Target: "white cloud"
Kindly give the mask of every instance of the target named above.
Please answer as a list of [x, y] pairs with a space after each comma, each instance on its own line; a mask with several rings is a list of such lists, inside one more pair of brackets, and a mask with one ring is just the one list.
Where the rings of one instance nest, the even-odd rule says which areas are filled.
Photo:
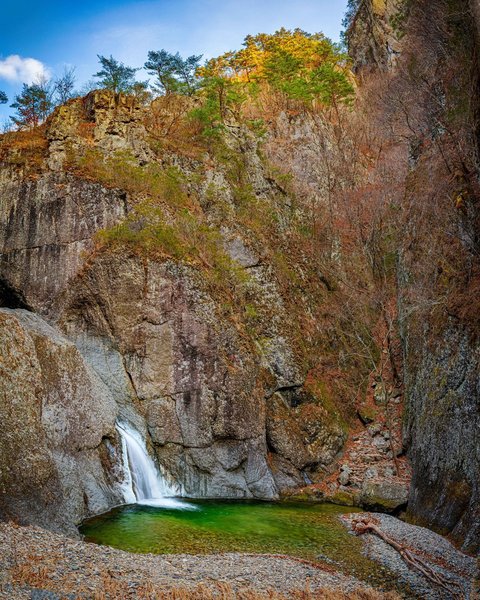
[[11, 55], [3, 60], [0, 59], [0, 78], [2, 78], [13, 83], [17, 82], [30, 84], [39, 79], [45, 78], [49, 78], [51, 74], [48, 68], [39, 60], [32, 58], [23, 58], [18, 55]]

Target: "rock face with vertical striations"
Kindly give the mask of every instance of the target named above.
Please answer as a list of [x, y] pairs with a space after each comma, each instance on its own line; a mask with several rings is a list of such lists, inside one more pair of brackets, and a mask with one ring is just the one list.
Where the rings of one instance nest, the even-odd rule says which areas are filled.
[[480, 347], [454, 326], [435, 341], [435, 349], [428, 343], [420, 347], [412, 344], [412, 336], [406, 333], [405, 340], [407, 355], [406, 381], [408, 400], [407, 424], [405, 435], [413, 466], [413, 476], [409, 499], [409, 511], [421, 525], [433, 525], [440, 531], [463, 543], [464, 548], [473, 552], [478, 551], [480, 536], [479, 482], [480, 448], [478, 442], [480, 431]]
[[[400, 112], [409, 118], [415, 114], [416, 123], [406, 135], [409, 166], [403, 190], [408, 209], [398, 247], [399, 321], [403, 353], [403, 374], [405, 389], [404, 442], [412, 467], [412, 479], [408, 501], [408, 514], [412, 520], [449, 535], [467, 551], [479, 553], [480, 544], [479, 477], [480, 453], [480, 374], [477, 301], [478, 295], [478, 132], [477, 128], [478, 94], [467, 90], [478, 90], [478, 41], [479, 5], [477, 1], [428, 3], [422, 0], [402, 3], [363, 1], [348, 33], [349, 48], [357, 68], [388, 70], [387, 86], [379, 118]], [[449, 141], [461, 140], [465, 154], [450, 153]], [[445, 263], [455, 265], [451, 273], [442, 261], [450, 251], [454, 253]], [[390, 42], [393, 26], [398, 32], [396, 46]], [[437, 193], [440, 188], [445, 204], [441, 211]], [[448, 79], [452, 72], [463, 82]], [[389, 52], [396, 47], [400, 55]]]

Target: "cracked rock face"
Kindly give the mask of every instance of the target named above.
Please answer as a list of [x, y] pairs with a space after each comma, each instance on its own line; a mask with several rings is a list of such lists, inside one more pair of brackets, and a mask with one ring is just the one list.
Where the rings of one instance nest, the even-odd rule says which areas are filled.
[[37, 180], [21, 182], [0, 176], [0, 197], [4, 200], [0, 204], [0, 280], [4, 280], [23, 297], [26, 305], [48, 317], [53, 317], [58, 309], [58, 305], [70, 279], [76, 275], [82, 267], [84, 260], [83, 254], [91, 250], [93, 246], [92, 237], [100, 228], [112, 226], [126, 215], [125, 194], [119, 191], [107, 190], [97, 184], [76, 179], [69, 175], [47, 173]]
[[168, 266], [154, 263], [144, 264], [134, 257], [106, 256], [97, 260], [70, 291], [61, 320], [71, 337], [93, 331], [98, 338], [114, 340], [121, 350], [124, 374], [123, 379], [131, 384], [130, 396], [135, 399], [136, 410], [144, 417], [160, 464], [181, 484], [188, 496], [276, 498], [277, 489], [266, 462], [265, 415], [262, 391], [257, 384], [258, 367], [250, 354], [242, 348], [242, 343], [233, 328], [219, 327], [204, 321], [195, 311], [195, 296], [185, 288], [186, 284], [178, 272], [172, 272]]

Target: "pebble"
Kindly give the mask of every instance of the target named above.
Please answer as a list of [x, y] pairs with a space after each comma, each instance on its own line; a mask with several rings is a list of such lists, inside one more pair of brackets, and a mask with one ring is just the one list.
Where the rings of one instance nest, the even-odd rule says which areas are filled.
[[[105, 585], [105, 577], [123, 589], [121, 598], [138, 598], [139, 586], [147, 583], [163, 591], [175, 588], [193, 588], [201, 582], [215, 587], [216, 582], [223, 581], [231, 585], [233, 589], [254, 589], [258, 591], [273, 590], [287, 594], [292, 590], [304, 590], [307, 580], [311, 590], [341, 590], [347, 593], [367, 588], [365, 584], [354, 578], [335, 571], [325, 570], [319, 565], [315, 567], [296, 559], [277, 556], [233, 553], [206, 555], [168, 555], [136, 554], [84, 542], [79, 542], [58, 534], [34, 526], [22, 527], [8, 523], [0, 523], [0, 583], [0, 599], [21, 600], [29, 598], [36, 600], [53, 600], [69, 598], [101, 596]], [[28, 569], [32, 562], [32, 554], [35, 558], [35, 573], [43, 572], [41, 585], [35, 585], [33, 589], [26, 588], [25, 581], [12, 580], [12, 567], [21, 566]], [[80, 590], [89, 590], [87, 595], [80, 594]], [[7, 589], [9, 582], [14, 584]]]

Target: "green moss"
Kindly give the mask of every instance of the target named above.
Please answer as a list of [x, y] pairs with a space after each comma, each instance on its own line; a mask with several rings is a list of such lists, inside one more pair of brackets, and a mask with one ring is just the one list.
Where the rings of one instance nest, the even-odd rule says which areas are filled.
[[377, 411], [374, 409], [370, 407], [360, 407], [357, 412], [360, 418], [364, 424], [366, 424], [371, 423], [375, 421], [377, 415]]
[[399, 507], [398, 501], [392, 500], [387, 499], [381, 496], [369, 495], [367, 499], [362, 499], [362, 505], [369, 510], [371, 510], [390, 513]]
[[174, 218], [168, 217], [160, 207], [147, 200], [136, 205], [127, 218], [121, 223], [111, 228], [100, 231], [97, 235], [97, 242], [104, 247], [126, 247], [137, 253], [153, 259], [171, 258], [185, 261], [201, 269], [209, 285], [220, 291], [226, 292], [241, 288], [249, 279], [249, 274], [224, 252], [222, 237], [218, 231], [210, 227], [187, 209], [177, 212]]
[[325, 501], [334, 504], [342, 506], [346, 506], [350, 507], [357, 506], [359, 501], [358, 494], [354, 494], [353, 492], [341, 491], [337, 491], [334, 495], [325, 497]]
[[176, 229], [165, 222], [162, 212], [156, 207], [141, 206], [123, 222], [112, 227], [98, 232], [97, 239], [102, 245], [119, 246], [124, 246], [146, 255], [151, 254], [179, 259], [184, 258], [188, 253], [188, 249], [183, 244]]
[[259, 316], [257, 308], [252, 304], [247, 303], [244, 307], [245, 315], [248, 319], [255, 319]]
[[397, 4], [397, 9], [394, 15], [390, 16], [390, 24], [397, 38], [398, 39], [402, 39], [406, 32], [406, 25], [408, 18], [411, 6], [411, 0], [404, 0]]
[[188, 195], [186, 189], [187, 180], [184, 174], [176, 167], [163, 168], [158, 163], [150, 163], [145, 166], [139, 166], [131, 153], [126, 151], [119, 151], [106, 158], [98, 149], [88, 149], [83, 155], [78, 157], [73, 157], [73, 163], [71, 167], [85, 176], [101, 183], [107, 187], [114, 187], [122, 189], [137, 197], [142, 195], [147, 196], [157, 203], [164, 202], [173, 207], [182, 207], [188, 205]]

